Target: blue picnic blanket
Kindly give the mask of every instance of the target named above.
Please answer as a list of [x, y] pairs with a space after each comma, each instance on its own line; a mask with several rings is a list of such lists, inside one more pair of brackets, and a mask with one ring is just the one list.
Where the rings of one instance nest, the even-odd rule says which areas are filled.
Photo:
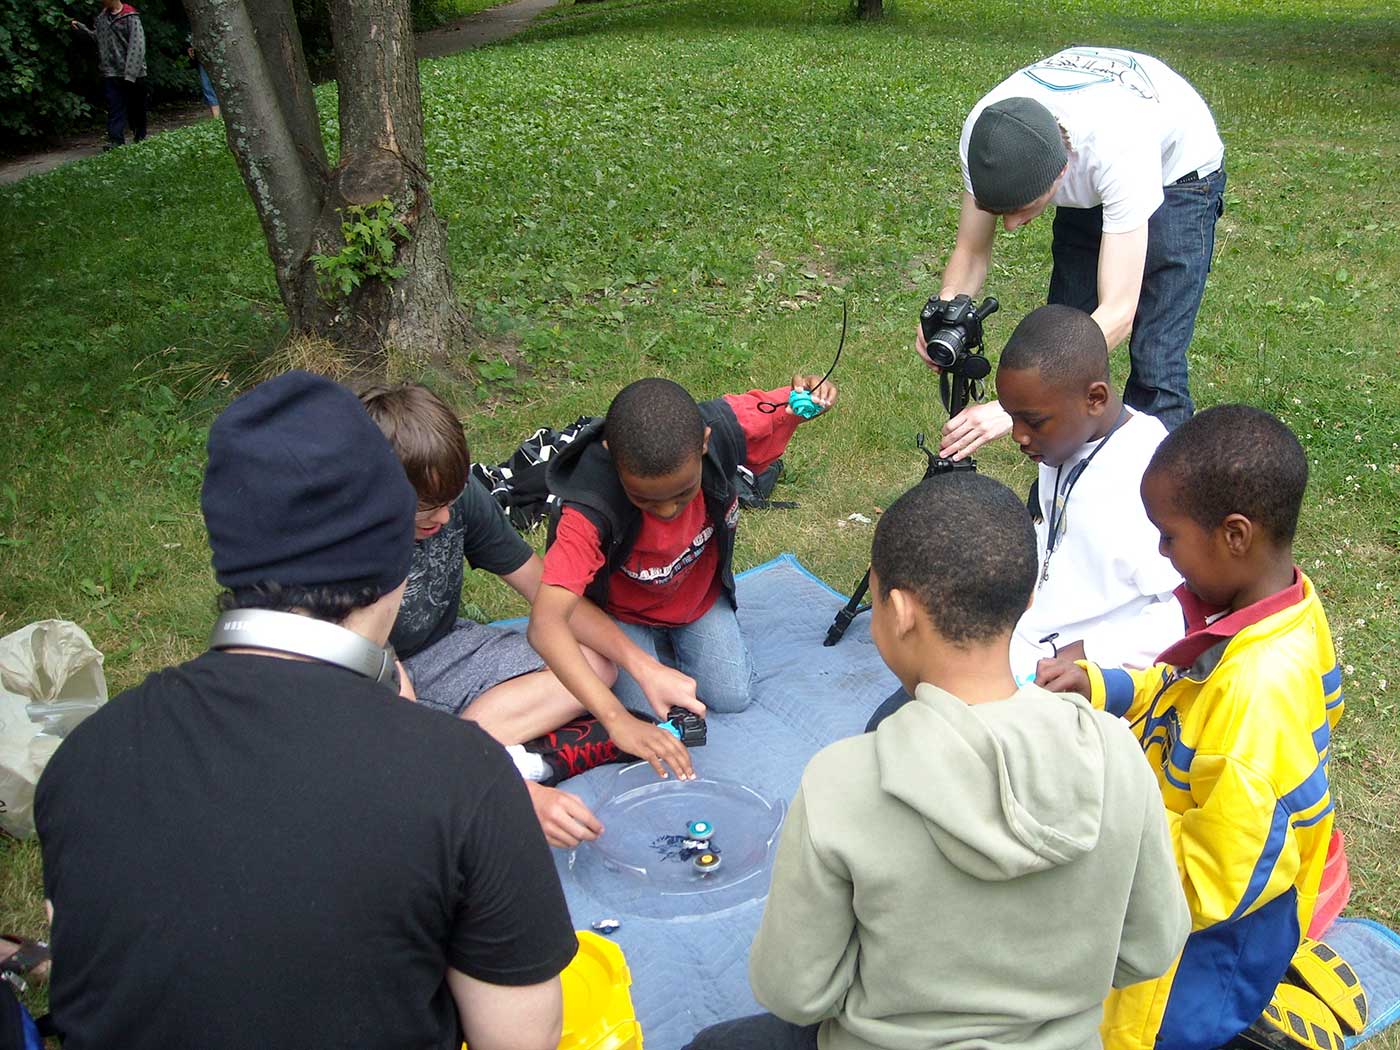
[[1358, 1036], [1346, 1040], [1349, 1049], [1378, 1034], [1400, 1020], [1400, 935], [1375, 921], [1361, 918], [1341, 918], [1334, 922], [1321, 938], [1339, 953], [1355, 970], [1368, 996], [1369, 1019], [1366, 1029]]
[[[738, 614], [758, 672], [752, 705], [741, 714], [709, 716], [707, 745], [691, 752], [698, 775], [742, 783], [769, 799], [788, 801], [795, 793], [804, 766], [823, 745], [862, 731], [873, 710], [899, 685], [882, 662], [869, 635], [868, 614], [858, 617], [838, 646], [822, 647], [825, 632], [846, 599], [785, 554], [738, 576]], [[585, 929], [600, 918], [617, 917], [623, 924], [614, 937], [624, 952], [633, 979], [632, 994], [647, 1050], [680, 1050], [698, 1030], [712, 1023], [758, 1011], [747, 981], [747, 954], [763, 910], [762, 898], [709, 915], [682, 914], [664, 918], [644, 918], [619, 912], [617, 899], [590, 892], [590, 884], [571, 871], [567, 852], [555, 852], [575, 927]], [[565, 787], [593, 806], [616, 778], [618, 767], [608, 765], [569, 780]], [[677, 911], [693, 910], [678, 898]]]
[[[868, 614], [858, 617], [838, 646], [823, 648], [825, 632], [846, 598], [806, 570], [792, 555], [785, 554], [738, 576], [739, 619], [758, 672], [752, 707], [738, 715], [710, 715], [708, 745], [691, 752], [700, 776], [742, 783], [772, 800], [791, 799], [805, 765], [822, 746], [862, 731], [873, 710], [898, 686], [870, 640]], [[680, 1050], [701, 1027], [758, 1011], [746, 978], [749, 949], [762, 913], [762, 898], [699, 916], [682, 897], [675, 900], [675, 914], [664, 917], [631, 916], [617, 905], [624, 896], [596, 892], [597, 881], [580, 878], [565, 851], [554, 851], [575, 926], [584, 930], [600, 918], [617, 918], [623, 924], [613, 936], [623, 950], [632, 975], [632, 996], [647, 1050]], [[1340, 919], [1325, 937], [1355, 968], [1370, 998], [1370, 1023], [1362, 1036], [1347, 1041], [1350, 1048], [1400, 1020], [1400, 935], [1368, 919]], [[595, 807], [617, 780], [618, 766], [604, 766], [567, 781], [567, 789]], [[648, 915], [664, 914], [667, 904], [658, 900]]]

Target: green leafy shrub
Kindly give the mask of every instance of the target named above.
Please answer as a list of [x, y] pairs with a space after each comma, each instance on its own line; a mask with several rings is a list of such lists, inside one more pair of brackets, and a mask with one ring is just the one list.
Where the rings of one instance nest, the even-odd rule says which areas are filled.
[[[95, 0], [0, 0], [0, 99], [0, 152], [10, 151], [28, 141], [94, 123], [104, 111], [96, 50], [91, 41], [69, 28], [70, 17], [91, 25], [100, 8]], [[141, 0], [137, 5], [146, 35], [149, 101], [154, 105], [200, 99], [197, 78], [186, 54], [189, 26], [180, 0]], [[329, 61], [332, 55], [329, 11], [325, 0], [293, 0], [306, 54], [318, 75], [333, 76]], [[490, 0], [411, 0], [414, 28], [421, 31], [489, 5]]]
[[398, 244], [408, 239], [410, 230], [394, 215], [395, 205], [387, 197], [367, 205], [352, 205], [342, 210], [342, 231], [346, 246], [334, 255], [317, 254], [312, 257], [324, 295], [328, 297], [346, 297], [367, 278], [392, 279], [402, 275], [406, 268], [393, 264]]
[[0, 142], [32, 137], [54, 127], [69, 127], [88, 115], [90, 108], [84, 94], [69, 88], [82, 80], [84, 68], [79, 48], [87, 42], [68, 26], [69, 14], [60, 7], [23, 0], [0, 0], [0, 68], [8, 72], [0, 80]]

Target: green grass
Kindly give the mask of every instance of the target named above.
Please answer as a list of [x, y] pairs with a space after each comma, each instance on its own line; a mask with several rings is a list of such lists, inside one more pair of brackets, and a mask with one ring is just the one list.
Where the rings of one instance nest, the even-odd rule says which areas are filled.
[[[835, 348], [843, 296], [852, 309], [837, 412], [798, 433], [781, 496], [801, 501], [801, 510], [748, 516], [739, 537], [746, 566], [788, 549], [837, 587], [848, 587], [865, 567], [870, 529], [836, 524], [855, 510], [871, 515], [921, 475], [913, 434], [942, 425], [934, 386], [909, 349], [914, 319], [948, 252], [957, 216], [956, 133], [976, 97], [1019, 64], [1072, 42], [1105, 42], [1158, 54], [1198, 85], [1215, 111], [1229, 153], [1228, 207], [1190, 361], [1198, 404], [1248, 400], [1280, 414], [1299, 432], [1314, 466], [1296, 557], [1320, 586], [1346, 670], [1347, 713], [1335, 742], [1332, 770], [1356, 888], [1350, 911], [1400, 926], [1400, 656], [1400, 394], [1395, 335], [1400, 284], [1400, 210], [1396, 200], [1399, 16], [1359, 2], [1155, 2], [949, 5], [902, 0], [881, 25], [861, 25], [816, 0], [612, 0], [560, 10], [526, 38], [422, 66], [428, 146], [438, 208], [448, 218], [459, 292], [488, 338], [474, 356], [480, 387], [436, 381], [462, 403], [477, 457], [500, 459], [533, 427], [601, 410], [623, 382], [663, 373], [704, 394], [783, 382], [796, 371], [824, 371]], [[49, 615], [80, 621], [105, 653], [113, 693], [202, 646], [214, 593], [197, 505], [204, 431], [250, 361], [277, 344], [283, 323], [258, 224], [217, 127], [209, 122], [0, 191], [0, 337], [7, 416], [0, 452], [0, 632]], [[988, 289], [1004, 303], [988, 332], [995, 353], [1019, 317], [1043, 300], [1048, 271], [1048, 221], [999, 239]], [[0, 929], [40, 927], [34, 847], [5, 845]], [[1004, 443], [980, 456], [983, 469], [1024, 491], [1032, 473]], [[492, 616], [522, 612], [503, 587], [475, 579], [467, 599]]]

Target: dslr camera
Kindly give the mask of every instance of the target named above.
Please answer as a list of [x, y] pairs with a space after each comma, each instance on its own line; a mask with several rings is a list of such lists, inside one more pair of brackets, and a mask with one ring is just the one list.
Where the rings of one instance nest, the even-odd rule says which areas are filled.
[[976, 308], [969, 295], [959, 294], [949, 301], [934, 297], [929, 298], [921, 312], [920, 321], [929, 359], [943, 371], [950, 372], [980, 371], [980, 375], [972, 374], [969, 378], [980, 379], [987, 375], [990, 368], [981, 369], [976, 362], [968, 362], [983, 342], [983, 321], [1000, 307], [995, 297], [988, 297]]

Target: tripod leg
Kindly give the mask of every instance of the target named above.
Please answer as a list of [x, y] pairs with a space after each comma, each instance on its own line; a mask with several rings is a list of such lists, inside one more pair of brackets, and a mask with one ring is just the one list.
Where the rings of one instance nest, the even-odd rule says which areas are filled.
[[826, 647], [834, 646], [842, 637], [856, 615], [866, 609], [862, 602], [868, 591], [870, 572], [868, 568], [847, 604], [839, 611], [828, 631], [823, 644]]

